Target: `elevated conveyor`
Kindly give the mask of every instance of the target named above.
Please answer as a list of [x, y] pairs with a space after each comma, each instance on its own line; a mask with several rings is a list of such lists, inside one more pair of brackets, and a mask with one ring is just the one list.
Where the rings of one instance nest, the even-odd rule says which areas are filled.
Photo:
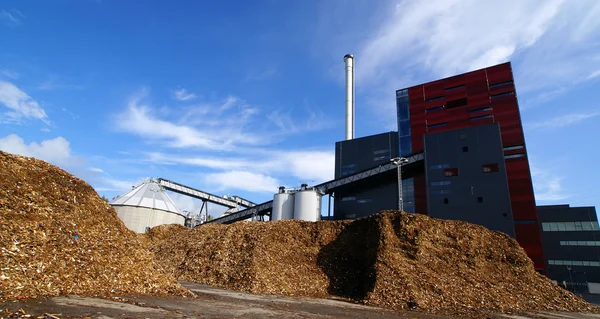
[[[331, 194], [337, 189], [347, 185], [353, 183], [376, 176], [380, 174], [388, 172], [397, 168], [396, 164], [391, 163], [375, 167], [356, 174], [330, 181], [314, 186], [314, 188], [323, 194]], [[229, 224], [234, 222], [244, 220], [256, 216], [269, 214], [272, 210], [272, 200], [249, 208], [217, 218], [207, 222], [208, 223], [218, 223]], [[419, 153], [406, 157], [409, 160], [405, 163], [401, 163], [400, 166], [408, 166], [424, 160], [424, 153]]]
[[248, 208], [251, 207], [256, 206], [256, 204], [252, 202], [237, 196], [233, 196], [228, 198], [225, 198], [206, 192], [168, 180], [162, 178], [158, 178], [158, 182], [164, 189], [195, 198], [199, 199], [205, 202], [216, 204], [230, 208], [235, 208], [239, 206]]

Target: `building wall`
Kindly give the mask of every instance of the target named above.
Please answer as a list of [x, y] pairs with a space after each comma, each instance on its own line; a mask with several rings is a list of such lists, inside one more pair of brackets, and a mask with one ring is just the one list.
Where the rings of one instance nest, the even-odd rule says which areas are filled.
[[370, 169], [379, 165], [388, 164], [390, 159], [398, 156], [398, 139], [397, 132], [389, 132], [355, 139], [336, 142], [335, 163], [335, 177], [336, 179]]
[[[396, 91], [398, 116], [400, 152], [401, 156], [424, 151], [424, 135], [485, 124], [499, 123], [512, 208], [516, 237], [534, 263], [537, 270], [544, 270], [544, 260], [531, 176], [515, 87], [510, 62]], [[428, 208], [425, 201], [427, 188], [424, 176], [415, 176], [414, 186], [416, 211], [427, 212]]]
[[588, 286], [592, 287], [589, 291], [594, 293], [594, 287], [600, 286], [600, 233], [595, 207], [571, 207], [567, 205], [555, 205], [553, 206], [538, 206], [539, 219], [541, 224], [544, 252], [547, 259], [547, 276], [561, 285], [565, 281], [569, 289], [579, 292], [588, 292]]
[[515, 238], [513, 220], [508, 185], [503, 157], [499, 127], [497, 123], [493, 123], [484, 125], [425, 135], [425, 167], [427, 179], [428, 216], [439, 218], [465, 221], [481, 225], [493, 230], [501, 231]]
[[[336, 191], [334, 202], [334, 219], [352, 219], [366, 216], [387, 209], [396, 209], [398, 201], [397, 179], [395, 174], [387, 174], [373, 181], [363, 182], [356, 186]], [[340, 142], [336, 142], [335, 167], [335, 178], [339, 178], [370, 169], [379, 165], [389, 164], [390, 159], [398, 156], [398, 145], [397, 132], [389, 132]]]

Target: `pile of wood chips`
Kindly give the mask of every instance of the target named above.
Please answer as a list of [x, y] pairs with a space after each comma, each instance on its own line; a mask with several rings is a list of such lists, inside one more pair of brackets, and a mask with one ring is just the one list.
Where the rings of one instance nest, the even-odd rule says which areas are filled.
[[112, 207], [104, 202], [90, 185], [62, 170], [43, 161], [0, 152], [0, 301], [53, 295], [76, 294], [90, 296], [107, 296], [117, 294], [189, 295], [189, 291], [181, 287], [172, 276], [166, 274], [154, 261], [152, 254], [144, 248], [141, 239], [125, 227]]
[[465, 222], [434, 219], [423, 215], [388, 211], [353, 221], [334, 221], [306, 222], [290, 220], [274, 222], [240, 222], [229, 225], [203, 225], [191, 230], [178, 226], [161, 226], [153, 228], [148, 234], [151, 250], [155, 252], [156, 260], [179, 279], [231, 289], [260, 293], [320, 297], [339, 296], [370, 305], [394, 309], [411, 309], [442, 314], [461, 314], [493, 312], [517, 313], [534, 310], [555, 310], [589, 312], [598, 312], [597, 308], [556, 285], [534, 270], [532, 262], [515, 240], [505, 234]]

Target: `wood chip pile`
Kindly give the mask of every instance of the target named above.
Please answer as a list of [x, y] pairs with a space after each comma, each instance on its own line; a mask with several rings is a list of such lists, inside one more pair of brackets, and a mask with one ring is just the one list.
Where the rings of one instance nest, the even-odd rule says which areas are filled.
[[290, 220], [274, 222], [240, 222], [229, 225], [204, 225], [191, 230], [175, 226], [158, 226], [149, 231], [150, 249], [155, 252], [156, 260], [179, 279], [231, 289], [260, 293], [323, 297], [340, 296], [370, 305], [394, 309], [411, 309], [444, 314], [479, 313], [487, 311], [518, 312], [533, 310], [595, 311], [599, 310], [554, 284], [550, 280], [536, 272], [531, 261], [516, 241], [505, 234], [465, 222], [434, 219], [423, 215], [387, 211], [369, 217], [352, 221], [322, 221], [314, 223]]
[[75, 294], [90, 296], [103, 296], [132, 293], [162, 295], [187, 295], [191, 294], [179, 285], [172, 276], [166, 274], [154, 261], [152, 254], [143, 247], [141, 239], [125, 227], [113, 209], [101, 199], [90, 185], [62, 170], [43, 161], [0, 152], [0, 301], [50, 295]]

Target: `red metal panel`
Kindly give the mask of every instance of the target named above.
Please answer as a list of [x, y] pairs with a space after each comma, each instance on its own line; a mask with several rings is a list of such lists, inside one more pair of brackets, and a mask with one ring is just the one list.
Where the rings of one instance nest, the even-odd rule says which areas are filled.
[[424, 172], [415, 176], [413, 180], [414, 181], [415, 207], [415, 212], [420, 213], [427, 213], [426, 192], [426, 181]]
[[[423, 152], [423, 134], [442, 131], [495, 122], [499, 123], [503, 146], [525, 145], [524, 136], [513, 79], [511, 64], [505, 63], [499, 65], [416, 86], [409, 88], [412, 143], [413, 152]], [[505, 160], [514, 220], [538, 220], [528, 159], [526, 157]], [[536, 269], [544, 269], [544, 261], [538, 224], [515, 224], [517, 239], [528, 255], [534, 262]], [[415, 177], [415, 202], [417, 211], [426, 213], [426, 204], [425, 195], [426, 191], [425, 176]], [[434, 108], [446, 102], [459, 99], [467, 96], [467, 105], [451, 109], [425, 112], [425, 108]], [[518, 150], [506, 151], [505, 155], [526, 153], [526, 148]], [[515, 94], [491, 98], [491, 96], [506, 92], [515, 92]], [[444, 127], [430, 128], [426, 126], [441, 123], [447, 123]], [[472, 111], [482, 109], [490, 106], [492, 110], [472, 113]], [[493, 117], [474, 120], [470, 119], [489, 114]], [[426, 100], [437, 97], [444, 97], [438, 100], [426, 102]]]

